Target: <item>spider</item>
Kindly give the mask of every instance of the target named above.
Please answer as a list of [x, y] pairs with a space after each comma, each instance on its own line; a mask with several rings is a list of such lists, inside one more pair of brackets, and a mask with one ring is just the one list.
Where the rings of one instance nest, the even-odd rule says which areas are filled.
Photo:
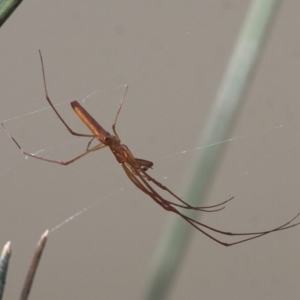
[[[44, 65], [40, 49], [39, 52], [42, 69], [44, 87], [46, 99], [57, 116], [71, 134], [75, 136], [91, 138], [85, 152], [68, 161], [62, 161], [45, 158], [23, 150], [16, 140], [9, 132], [1, 121], [1, 124], [8, 135], [17, 146], [23, 155], [28, 156], [45, 161], [62, 165], [68, 165], [88, 154], [106, 147], [109, 147], [118, 162], [120, 163], [128, 177], [136, 187], [152, 198], [156, 203], [166, 210], [174, 213], [182, 218], [199, 231], [214, 241], [224, 246], [230, 246], [242, 243], [265, 235], [274, 232], [287, 229], [299, 225], [300, 223], [290, 224], [299, 216], [300, 212], [288, 222], [270, 230], [246, 233], [235, 233], [224, 231], [214, 228], [187, 216], [178, 208], [189, 210], [195, 210], [207, 212], [214, 212], [224, 209], [224, 205], [235, 197], [215, 205], [210, 206], [196, 207], [190, 205], [175, 194], [165, 186], [156, 180], [147, 173], [148, 169], [153, 167], [153, 162], [135, 157], [126, 145], [122, 144], [120, 139], [116, 131], [116, 125], [128, 88], [127, 84], [124, 95], [120, 103], [112, 128], [114, 134], [109, 133], [76, 101], [71, 102], [72, 108], [84, 124], [88, 127], [92, 134], [82, 134], [73, 131], [64, 120], [51, 102], [47, 89]], [[227, 236], [241, 236], [243, 239], [229, 243], [221, 241], [212, 235], [213, 232]], [[181, 204], [170, 201], [162, 197], [153, 187], [154, 186], [167, 192]], [[96, 138], [100, 143], [90, 149], [91, 142]]]

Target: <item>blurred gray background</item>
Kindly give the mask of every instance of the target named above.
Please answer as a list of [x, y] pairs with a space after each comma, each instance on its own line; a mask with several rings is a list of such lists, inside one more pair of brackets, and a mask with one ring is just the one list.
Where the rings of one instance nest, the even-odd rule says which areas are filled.
[[[227, 0], [203, 1], [62, 1], [26, 0], [1, 29], [0, 118], [24, 149], [54, 159], [66, 160], [84, 151], [88, 141], [71, 136], [48, 107], [44, 95], [38, 49], [42, 50], [50, 96], [69, 125], [76, 131], [88, 132], [68, 104], [73, 100], [81, 101], [92, 94], [83, 104], [109, 132], [124, 91], [124, 85], [129, 83], [129, 90], [117, 126], [119, 135], [136, 156], [153, 161], [155, 168], [149, 173], [180, 195], [180, 184], [194, 152], [180, 153], [198, 147], [197, 143], [248, 8], [250, 1]], [[37, 240], [46, 228], [50, 229], [87, 207], [93, 206], [78, 217], [51, 233], [34, 284], [30, 299], [141, 299], [147, 282], [148, 268], [169, 215], [131, 183], [107, 148], [66, 167], [24, 158], [6, 134], [0, 130], [0, 184], [1, 198], [0, 221], [0, 245], [12, 240], [13, 252], [4, 299], [18, 299]], [[227, 231], [248, 231], [274, 228], [287, 221], [300, 211], [299, 158], [300, 67], [299, 0], [283, 1], [269, 36], [265, 49], [232, 138], [242, 137], [228, 143], [226, 154], [206, 203], [213, 205], [234, 195], [235, 199], [222, 212], [200, 216], [207, 224]], [[169, 299], [299, 299], [299, 259], [300, 227], [229, 248], [224, 248], [195, 231]]]

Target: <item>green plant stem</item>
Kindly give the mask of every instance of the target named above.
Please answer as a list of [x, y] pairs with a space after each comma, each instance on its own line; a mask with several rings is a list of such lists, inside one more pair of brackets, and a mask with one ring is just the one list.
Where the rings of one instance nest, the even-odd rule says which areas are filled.
[[[233, 54], [230, 60], [222, 82], [202, 137], [199, 144], [203, 146], [228, 139], [233, 128], [239, 112], [245, 99], [245, 93], [250, 83], [252, 75], [267, 34], [269, 28], [278, 6], [279, 0], [254, 0], [250, 8]], [[151, 300], [158, 300], [165, 299], [168, 291], [173, 281], [183, 257], [184, 251], [187, 247], [191, 229], [196, 232], [194, 228], [178, 217], [175, 217], [170, 219], [166, 229], [162, 236], [161, 241], [152, 262], [146, 293], [144, 299]], [[211, 185], [212, 180], [225, 148], [225, 143], [221, 143], [220, 145], [204, 149], [194, 158], [184, 182], [183, 189], [183, 199], [194, 206], [199, 206], [202, 204], [206, 194]], [[189, 211], [189, 217], [196, 218], [196, 211]], [[202, 235], [198, 238], [205, 238]]]
[[4, 247], [1, 254], [0, 261], [0, 300], [1, 300], [3, 296], [6, 279], [9, 263], [12, 251], [11, 250], [11, 243], [9, 242], [7, 242]]
[[0, 28], [10, 16], [23, 0], [0, 0]]
[[37, 269], [38, 266], [43, 252], [46, 244], [49, 233], [49, 229], [48, 231], [47, 229], [41, 237], [38, 243], [28, 271], [26, 276], [24, 285], [19, 300], [28, 300], [31, 289]]

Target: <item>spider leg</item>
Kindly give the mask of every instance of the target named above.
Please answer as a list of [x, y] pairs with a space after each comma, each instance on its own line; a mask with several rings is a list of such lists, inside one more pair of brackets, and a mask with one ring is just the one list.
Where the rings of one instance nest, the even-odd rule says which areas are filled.
[[66, 161], [62, 161], [50, 159], [35, 155], [35, 154], [25, 151], [16, 140], [9, 132], [2, 122], [0, 122], [0, 123], [6, 132], [7, 134], [13, 141], [19, 149], [23, 155], [27, 156], [41, 160], [62, 165], [68, 165], [73, 162], [90, 153], [91, 152], [96, 151], [105, 147], [107, 146], [103, 144], [99, 144], [83, 153], [80, 155], [70, 160]]
[[[193, 206], [189, 204], [183, 200], [175, 194], [169, 189], [165, 186], [156, 180], [147, 173], [142, 170], [141, 171], [147, 180], [152, 182], [157, 186], [162, 189], [166, 191], [186, 206], [186, 207], [183, 208], [189, 209], [203, 211], [207, 212], [212, 211], [218, 211], [224, 209], [224, 207], [220, 208], [222, 209], [212, 210], [206, 210], [208, 209], [217, 207], [223, 205], [228, 202], [235, 198], [233, 197], [232, 197], [218, 204], [210, 206], [196, 207]], [[178, 206], [181, 207], [183, 206]]]
[[73, 131], [64, 120], [56, 109], [52, 103], [48, 94], [46, 80], [45, 74], [45, 70], [42, 56], [41, 51], [40, 49], [39, 52], [41, 62], [43, 78], [44, 89], [47, 102], [48, 102], [53, 110], [57, 116], [61, 121], [67, 129], [72, 135], [84, 137], [94, 137], [94, 135], [88, 134], [81, 134]]
[[[299, 225], [300, 223], [300, 222], [290, 225], [289, 224], [295, 220], [299, 215], [299, 212], [296, 216], [286, 223], [282, 225], [271, 230], [258, 232], [246, 233], [234, 233], [221, 231], [214, 228], [206, 225], [202, 223], [196, 221], [180, 213], [178, 210], [174, 209], [173, 212], [179, 215], [189, 223], [195, 228], [203, 233], [210, 238], [222, 245], [226, 246], [230, 246], [238, 244], [258, 238], [270, 233], [291, 228]], [[221, 241], [209, 234], [201, 228], [199, 226], [205, 227], [208, 231], [209, 230], [225, 235], [232, 236], [247, 236], [251, 235], [252, 236], [235, 242], [230, 243], [226, 243]]]
[[[158, 204], [168, 211], [171, 211], [178, 214], [199, 231], [211, 239], [220, 244], [225, 246], [229, 246], [225, 243], [217, 239], [196, 225], [188, 219], [184, 218], [185, 216], [183, 215], [181, 216], [179, 212], [174, 207], [168, 206], [163, 202], [157, 199], [157, 197], [149, 191], [146, 188], [137, 178], [131, 171], [126, 164], [122, 164], [122, 166], [130, 180], [140, 189], [147, 194]], [[140, 175], [139, 178], [143, 181], [144, 181]]]
[[214, 228], [204, 224], [184, 215], [179, 212], [179, 214], [187, 220], [204, 227], [210, 230], [224, 235], [233, 236], [242, 236], [253, 235], [266, 234], [277, 231], [287, 229], [293, 227], [294, 227], [300, 224], [300, 222], [290, 225], [289, 224], [295, 220], [300, 214], [299, 212], [297, 215], [287, 222], [281, 225], [280, 226], [270, 230], [256, 232], [242, 233], [236, 233], [228, 232], [220, 230]]
[[159, 195], [154, 194], [150, 191], [147, 188], [147, 184], [145, 187], [143, 184], [143, 179], [140, 178], [142, 177], [137, 177], [128, 166], [124, 163], [122, 166], [126, 174], [129, 178], [134, 184], [137, 187], [152, 198], [153, 200], [165, 209], [169, 205], [163, 198], [159, 197]]
[[118, 140], [119, 142], [120, 140], [120, 139], [116, 131], [116, 125], [118, 117], [122, 108], [123, 103], [125, 99], [128, 89], [128, 87], [130, 86], [126, 85], [126, 88], [123, 96], [120, 103], [116, 116], [114, 122], [112, 126], [112, 129], [114, 133]]
[[160, 188], [166, 191], [174, 197], [184, 205], [181, 205], [162, 198], [163, 197], [159, 196], [166, 202], [174, 206], [182, 208], [187, 209], [197, 210], [207, 212], [214, 212], [219, 211], [225, 208], [226, 207], [223, 207], [215, 209], [211, 209], [222, 205], [233, 199], [235, 197], [232, 197], [229, 199], [223, 202], [216, 205], [205, 207], [195, 207], [190, 205], [186, 202], [181, 199], [165, 186], [160, 183], [143, 170], [143, 168], [140, 168], [140, 161], [146, 161], [140, 159], [136, 160], [128, 148], [127, 150], [127, 162], [128, 166], [131, 170], [131, 173], [138, 175], [142, 179], [144, 183], [152, 192], [153, 193], [157, 193], [147, 182], [144, 178], [148, 179], [147, 180], [152, 182]]
[[[144, 172], [138, 168], [135, 168], [131, 165], [134, 165], [134, 162], [129, 163], [128, 161], [128, 163], [124, 163], [124, 164], [128, 170], [126, 173], [129, 177], [128, 172], [130, 172], [131, 176], [133, 177], [138, 176], [143, 183], [148, 189], [152, 195], [155, 194], [157, 198], [159, 198], [161, 202], [166, 203], [168, 204], [166, 205], [171, 205], [182, 208], [186, 209], [190, 209], [202, 211], [207, 212], [213, 212], [218, 211], [224, 209], [224, 207], [218, 209], [210, 210], [205, 210], [207, 209], [201, 207], [197, 208], [191, 206], [183, 205], [181, 205], [165, 199], [157, 193], [149, 183], [145, 180], [145, 176], [142, 175]], [[185, 202], [184, 201], [180, 201], [182, 202], [185, 204]], [[142, 174], [139, 172], [143, 172]]]
[[[140, 189], [148, 195], [158, 204], [164, 208], [165, 210], [170, 211], [178, 215], [199, 231], [211, 239], [224, 246], [230, 246], [242, 243], [265, 235], [274, 232], [287, 229], [296, 226], [300, 224], [300, 222], [290, 225], [300, 214], [299, 212], [294, 218], [289, 221], [277, 227], [270, 230], [256, 232], [242, 233], [236, 233], [228, 232], [216, 229], [203, 223], [197, 221], [183, 214], [175, 208], [173, 204], [161, 197], [147, 182], [141, 174], [133, 171], [131, 165], [124, 163], [122, 166], [130, 180]], [[235, 242], [229, 243], [224, 242], [218, 239], [210, 234], [206, 230], [218, 233], [223, 235], [230, 236], [251, 236]]]
[[86, 151], [88, 151], [91, 144], [95, 138], [94, 136], [88, 143], [86, 149]]

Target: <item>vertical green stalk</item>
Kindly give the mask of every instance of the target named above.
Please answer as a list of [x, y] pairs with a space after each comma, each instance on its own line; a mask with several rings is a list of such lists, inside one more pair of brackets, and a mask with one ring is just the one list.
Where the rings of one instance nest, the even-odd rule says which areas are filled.
[[10, 16], [23, 0], [0, 0], [0, 28]]
[[[250, 8], [232, 56], [230, 60], [210, 115], [205, 129], [199, 143], [202, 146], [219, 141], [227, 140], [233, 128], [239, 112], [245, 99], [245, 93], [251, 82], [251, 76], [253, 73], [267, 35], [268, 29], [278, 7], [279, 0], [254, 0]], [[187, 245], [191, 230], [195, 231], [195, 229], [177, 216], [170, 220], [165, 231], [162, 236], [161, 241], [151, 265], [151, 270], [144, 300], [160, 300], [165, 298], [170, 287], [173, 281]], [[184, 181], [183, 190], [183, 199], [194, 206], [200, 206], [203, 202], [206, 194], [211, 185], [214, 174], [221, 159], [226, 144], [224, 143], [217, 146], [206, 148], [198, 153], [191, 165], [189, 169], [188, 174]], [[197, 213], [196, 211], [189, 211], [189, 216], [195, 218]], [[200, 235], [199, 238], [207, 238]]]
[[48, 238], [49, 232], [49, 230], [46, 230], [41, 237], [36, 247], [30, 266], [26, 276], [24, 285], [19, 300], [28, 300], [31, 289], [37, 269], [43, 252]]
[[9, 242], [7, 242], [4, 247], [1, 254], [0, 261], [0, 300], [1, 300], [3, 296], [6, 279], [9, 263], [9, 262], [11, 255], [11, 243]]

